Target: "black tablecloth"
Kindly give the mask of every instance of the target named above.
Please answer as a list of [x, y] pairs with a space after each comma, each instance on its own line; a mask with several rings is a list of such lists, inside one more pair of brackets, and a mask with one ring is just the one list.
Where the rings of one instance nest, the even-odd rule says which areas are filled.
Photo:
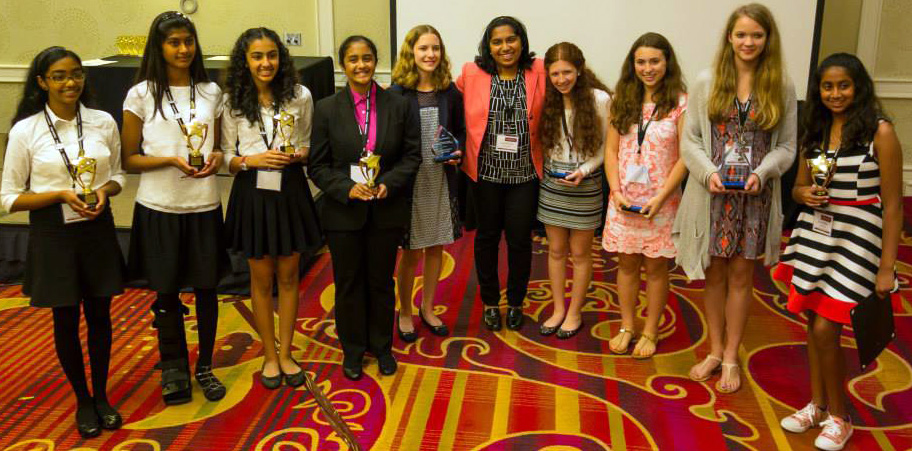
[[[117, 62], [100, 66], [87, 67], [87, 83], [96, 99], [96, 107], [110, 113], [120, 126], [122, 123], [122, 114], [123, 102], [130, 87], [134, 84], [135, 76], [141, 61], [141, 57], [125, 56], [110, 56], [102, 59]], [[298, 71], [300, 82], [309, 89], [315, 102], [322, 98], [333, 94], [335, 90], [332, 58], [326, 57], [309, 57], [293, 56], [294, 65]], [[228, 61], [222, 60], [203, 60], [211, 79], [221, 82], [224, 70], [228, 65]]]

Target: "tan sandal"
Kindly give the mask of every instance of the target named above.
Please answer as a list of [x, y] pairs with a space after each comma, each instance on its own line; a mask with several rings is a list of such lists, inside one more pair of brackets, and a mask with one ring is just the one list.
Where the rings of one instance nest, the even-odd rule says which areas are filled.
[[612, 353], [617, 354], [625, 354], [628, 352], [630, 344], [635, 338], [635, 332], [631, 329], [624, 328], [622, 327], [619, 331], [611, 340], [612, 341], [620, 336], [624, 334], [628, 334], [632, 337], [628, 341], [626, 345], [623, 349], [617, 349], [612, 346], [610, 341], [609, 344], [609, 348]]
[[[658, 337], [654, 334], [649, 334], [644, 332], [640, 335], [640, 339], [634, 349], [632, 356], [634, 359], [643, 360], [651, 358], [655, 353], [657, 349]], [[651, 352], [644, 354], [637, 354], [643, 344], [651, 344], [652, 348]]]
[[[693, 366], [690, 371], [688, 375], [690, 379], [694, 381], [699, 382], [705, 381], [711, 378], [714, 373], [721, 371], [721, 367], [722, 359], [713, 355], [709, 354], [699, 363]], [[694, 370], [698, 368], [698, 367], [702, 368], [706, 365], [711, 364], [711, 362], [716, 362], [712, 369], [708, 372], [706, 376], [698, 378], [694, 376]]]
[[[722, 378], [716, 382], [715, 387], [718, 392], [725, 394], [730, 394], [738, 391], [741, 387], [741, 379], [740, 368], [737, 363], [721, 363], [722, 373]], [[727, 375], [730, 383], [734, 374], [737, 374], [737, 379], [738, 381], [736, 385], [727, 387], [722, 384], [722, 381]]]

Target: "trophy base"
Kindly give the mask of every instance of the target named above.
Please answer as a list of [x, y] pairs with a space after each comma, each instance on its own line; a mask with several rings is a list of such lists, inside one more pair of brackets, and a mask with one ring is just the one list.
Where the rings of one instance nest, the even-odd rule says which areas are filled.
[[461, 157], [452, 153], [444, 153], [446, 154], [436, 155], [433, 160], [437, 163], [442, 163], [453, 160], [457, 160]]
[[282, 153], [290, 157], [294, 155], [296, 151], [295, 147], [290, 145], [282, 145], [278, 148]]
[[642, 211], [643, 207], [639, 205], [630, 205], [626, 206], [622, 206], [621, 209], [628, 212], [642, 214]]
[[90, 192], [86, 193], [78, 193], [77, 197], [87, 205], [89, 209], [93, 210], [97, 207], [98, 201], [98, 195], [94, 192]]
[[205, 165], [203, 155], [192, 155], [192, 154], [188, 156], [188, 164], [197, 170], [201, 170]]
[[722, 183], [725, 189], [730, 190], [744, 190], [745, 188], [746, 183], [742, 181], [723, 181]]

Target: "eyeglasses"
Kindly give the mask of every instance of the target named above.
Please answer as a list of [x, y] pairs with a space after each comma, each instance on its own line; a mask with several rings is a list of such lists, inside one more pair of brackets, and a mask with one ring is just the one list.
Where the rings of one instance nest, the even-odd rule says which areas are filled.
[[63, 73], [54, 73], [44, 78], [49, 79], [55, 83], [61, 84], [71, 80], [75, 82], [81, 82], [85, 80], [86, 76], [85, 72], [81, 71], [77, 71], [67, 75]]

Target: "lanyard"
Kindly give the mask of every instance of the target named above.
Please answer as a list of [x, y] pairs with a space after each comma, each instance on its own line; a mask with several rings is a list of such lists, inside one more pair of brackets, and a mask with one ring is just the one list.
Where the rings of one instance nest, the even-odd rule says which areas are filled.
[[[517, 99], [519, 84], [520, 83], [524, 82], [524, 78], [521, 74], [523, 72], [519, 72], [514, 80], [514, 85], [508, 96], [504, 87], [505, 81], [500, 78], [499, 75], [495, 75], [496, 79], [495, 85], [497, 90], [501, 93], [505, 103], [504, 113], [509, 115], [515, 123], [515, 106]], [[508, 99], [510, 103], [506, 103]]]
[[[170, 87], [166, 86], [165, 91], [167, 98], [175, 117], [181, 128], [182, 133], [187, 137], [187, 131], [183, 120], [177, 107], [170, 89]], [[190, 122], [192, 123], [195, 117], [196, 106], [195, 101], [195, 83], [191, 77], [190, 84], [191, 88], [190, 93]]]
[[[272, 135], [271, 139], [267, 140], [266, 136], [267, 134], [265, 130], [264, 122], [262, 117], [262, 113], [260, 110], [258, 117], [258, 121], [259, 131], [261, 138], [262, 138], [267, 150], [271, 150], [275, 141], [278, 125], [276, 121], [275, 117], [273, 117], [273, 126]], [[278, 115], [279, 111], [279, 107], [277, 103], [274, 103], [274, 114]]]
[[[832, 123], [826, 124], [824, 139], [823, 143], [821, 145], [821, 151], [824, 156], [827, 157], [829, 144], [832, 128]], [[839, 153], [842, 147], [841, 142], [840, 144], [833, 153], [833, 160], [835, 165]]]
[[637, 153], [639, 154], [642, 146], [645, 139], [646, 133], [654, 118], [657, 107], [657, 105], [651, 113], [647, 122], [643, 125], [643, 114], [641, 108], [640, 114], [638, 118], [637, 125]]
[[[44, 114], [51, 136], [55, 142], [55, 148], [59, 151], [61, 156], [72, 179], [73, 188], [75, 189], [76, 177], [76, 168], [73, 167], [69, 158], [61, 141], [58, 133], [45, 107]], [[79, 151], [78, 154], [79, 159], [83, 158], [85, 154], [83, 143], [84, 139], [83, 132], [83, 128], [80, 109], [77, 106], [77, 131]]]
[[362, 130], [359, 123], [359, 133], [361, 134], [362, 142], [362, 148], [364, 153], [373, 153], [367, 150], [367, 142], [369, 138], [370, 129], [371, 113], [371, 92], [373, 89], [372, 85], [366, 96], [366, 101], [365, 124]]
[[571, 157], [573, 156], [573, 152], [574, 148], [573, 138], [571, 134], [567, 124], [566, 115], [562, 104], [561, 120], [563, 132], [569, 146], [570, 150]]
[[752, 93], [744, 104], [742, 104], [736, 95], [734, 101], [738, 112], [737, 131], [737, 136], [739, 145], [744, 146], [745, 142], [743, 135], [746, 122], [749, 116], [752, 105]]

